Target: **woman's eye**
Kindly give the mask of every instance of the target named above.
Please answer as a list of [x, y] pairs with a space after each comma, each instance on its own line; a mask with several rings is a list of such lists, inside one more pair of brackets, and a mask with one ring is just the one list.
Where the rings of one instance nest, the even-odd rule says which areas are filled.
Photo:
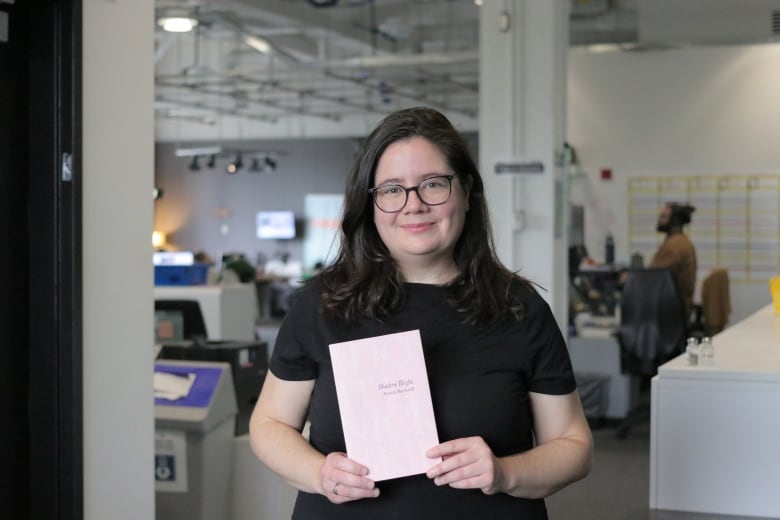
[[397, 194], [399, 191], [399, 186], [395, 185], [391, 185], [380, 188], [379, 192], [383, 195], [390, 195]]

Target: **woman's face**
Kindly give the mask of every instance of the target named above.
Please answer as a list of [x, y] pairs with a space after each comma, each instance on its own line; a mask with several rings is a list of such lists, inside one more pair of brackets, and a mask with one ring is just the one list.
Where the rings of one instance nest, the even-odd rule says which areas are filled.
[[[374, 221], [380, 237], [408, 279], [411, 268], [429, 268], [439, 272], [452, 271], [454, 267], [453, 251], [457, 240], [463, 230], [468, 203], [468, 195], [460, 179], [455, 176], [451, 182], [451, 194], [446, 203], [432, 206], [423, 203], [415, 191], [409, 191], [406, 204], [400, 211], [393, 213], [383, 212], [374, 204]], [[421, 136], [393, 142], [381, 156], [375, 173], [374, 186], [397, 184], [407, 188], [416, 186], [429, 177], [454, 174], [444, 156], [435, 145]]]

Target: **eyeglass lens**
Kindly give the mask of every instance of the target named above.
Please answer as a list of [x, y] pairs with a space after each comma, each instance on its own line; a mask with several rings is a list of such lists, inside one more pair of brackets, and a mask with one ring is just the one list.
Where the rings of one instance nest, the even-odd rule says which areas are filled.
[[415, 191], [422, 202], [428, 205], [439, 205], [444, 203], [448, 200], [451, 193], [451, 180], [453, 176], [449, 175], [447, 176], [437, 176], [424, 179], [419, 185], [408, 188], [398, 184], [390, 184], [379, 186], [373, 189], [374, 200], [378, 208], [385, 212], [396, 212], [402, 210], [406, 205], [410, 191]]

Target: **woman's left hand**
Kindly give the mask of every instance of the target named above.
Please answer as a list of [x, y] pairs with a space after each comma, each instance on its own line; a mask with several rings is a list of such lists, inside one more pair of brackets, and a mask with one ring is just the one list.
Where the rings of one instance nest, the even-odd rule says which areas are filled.
[[481, 437], [468, 437], [445, 442], [429, 450], [425, 455], [431, 458], [442, 457], [442, 462], [430, 468], [426, 473], [438, 486], [447, 485], [459, 489], [479, 489], [486, 494], [494, 494], [500, 491], [503, 479], [503, 475], [500, 463], [486, 443]]

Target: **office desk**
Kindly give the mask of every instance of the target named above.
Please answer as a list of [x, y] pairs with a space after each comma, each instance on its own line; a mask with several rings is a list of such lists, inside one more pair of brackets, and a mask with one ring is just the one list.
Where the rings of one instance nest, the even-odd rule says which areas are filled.
[[155, 300], [195, 300], [199, 302], [204, 319], [209, 340], [255, 340], [255, 324], [257, 304], [254, 284], [232, 284], [230, 285], [171, 286], [155, 286], [154, 291]]
[[679, 356], [659, 368], [658, 375], [652, 380], [650, 490], [650, 508], [719, 514], [780, 518], [780, 316], [773, 315], [773, 305], [769, 305], [714, 337], [715, 365], [710, 367], [687, 367], [684, 356]]

